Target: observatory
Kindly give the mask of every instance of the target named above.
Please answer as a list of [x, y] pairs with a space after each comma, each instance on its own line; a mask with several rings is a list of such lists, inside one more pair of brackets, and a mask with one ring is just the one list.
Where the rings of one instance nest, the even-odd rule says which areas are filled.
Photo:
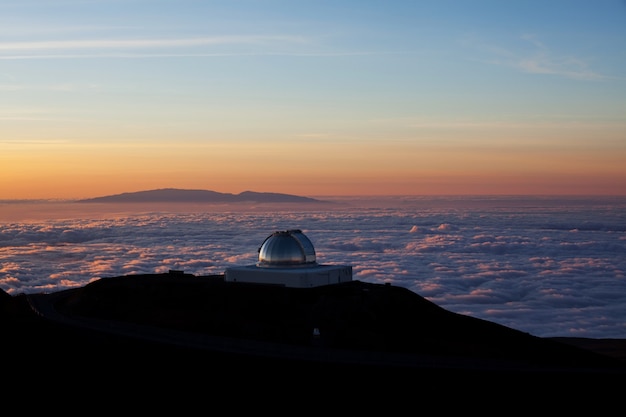
[[293, 229], [294, 230], [278, 231], [273, 233], [264, 240], [258, 251], [258, 262], [253, 265], [226, 268], [224, 275], [225, 282], [240, 282], [272, 284], [298, 288], [306, 288], [352, 281], [352, 267], [347, 265], [328, 265], [318, 264], [316, 260], [316, 253], [313, 245], [307, 236], [303, 234], [301, 230]]

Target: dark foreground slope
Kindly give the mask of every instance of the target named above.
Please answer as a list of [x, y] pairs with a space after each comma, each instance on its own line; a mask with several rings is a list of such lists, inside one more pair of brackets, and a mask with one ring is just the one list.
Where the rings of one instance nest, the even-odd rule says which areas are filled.
[[538, 337], [487, 321], [452, 313], [403, 288], [358, 281], [308, 289], [300, 289], [266, 285], [223, 282], [223, 276], [196, 277], [188, 274], [172, 273], [105, 278], [76, 289], [47, 294], [2, 296], [3, 357], [23, 372], [5, 373], [5, 377], [23, 383], [22, 379], [62, 374], [92, 384], [114, 377], [118, 384], [170, 386], [213, 382], [223, 386], [254, 386], [255, 390], [270, 386], [274, 389], [293, 389], [300, 384], [321, 383], [326, 391], [365, 385], [377, 390], [408, 385], [419, 391], [457, 388], [491, 390], [522, 381], [534, 381], [525, 389], [535, 389], [568, 385], [570, 390], [609, 384], [626, 376], [624, 362], [613, 357], [558, 341]]

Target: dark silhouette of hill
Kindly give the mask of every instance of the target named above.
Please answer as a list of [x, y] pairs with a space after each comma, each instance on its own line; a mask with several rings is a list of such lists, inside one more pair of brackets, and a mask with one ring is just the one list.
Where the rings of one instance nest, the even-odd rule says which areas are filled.
[[312, 198], [288, 194], [246, 191], [237, 194], [223, 193], [207, 190], [193, 190], [185, 189], [166, 188], [152, 190], [124, 193], [106, 196], [77, 200], [80, 203], [241, 203], [245, 202], [264, 203], [320, 203], [324, 201]]
[[78, 289], [69, 291], [55, 303], [55, 308], [64, 315], [95, 318], [101, 320], [132, 323], [250, 341], [258, 341], [300, 347], [399, 354], [410, 365], [411, 355], [418, 354], [440, 359], [461, 358], [482, 359], [499, 369], [512, 368], [614, 366], [616, 362], [606, 357], [541, 338], [487, 321], [451, 312], [402, 287], [353, 281], [346, 283], [302, 289], [275, 285], [225, 282], [222, 275], [203, 277], [173, 273], [157, 275], [140, 275], [101, 279]]
[[[510, 400], [509, 407], [558, 404], [560, 411], [574, 400], [577, 406], [590, 401], [596, 411], [622, 397], [613, 393], [626, 373], [625, 361], [554, 339], [540, 338], [494, 323], [448, 311], [402, 287], [357, 281], [312, 288], [289, 288], [275, 285], [225, 282], [223, 275], [199, 276], [173, 271], [166, 274], [133, 275], [100, 279], [82, 287], [48, 294], [13, 295], [0, 291], [1, 357], [5, 360], [4, 395], [23, 395], [25, 387], [41, 387], [40, 394], [91, 396], [97, 404], [120, 404], [120, 398], [146, 406], [160, 404], [168, 399], [177, 403], [184, 397], [191, 404], [215, 403], [226, 398], [232, 405], [232, 393], [247, 389], [277, 401], [277, 394], [304, 402], [315, 401], [310, 407], [326, 406], [349, 401], [353, 410], [383, 403], [389, 408], [400, 401], [452, 396], [472, 401], [487, 396]], [[359, 397], [346, 396], [346, 390], [361, 390]]]
[[[89, 319], [101, 323], [128, 323], [155, 328], [247, 341], [291, 346], [303, 353], [313, 350], [387, 353], [400, 356], [392, 358], [406, 366], [419, 368], [424, 364], [411, 355], [427, 355], [431, 362], [441, 365], [464, 364], [466, 359], [481, 362], [488, 368], [517, 370], [524, 369], [561, 368], [576, 369], [595, 368], [610, 369], [622, 361], [584, 349], [532, 335], [494, 323], [448, 311], [405, 288], [357, 281], [305, 289], [263, 284], [225, 282], [222, 275], [198, 277], [176, 272], [166, 274], [133, 275], [101, 279], [79, 288], [55, 293], [11, 296], [3, 292], [1, 298], [5, 321], [16, 317], [35, 313], [71, 327], [76, 327], [75, 319], [84, 324]], [[267, 352], [258, 352], [258, 356], [274, 356]], [[15, 308], [20, 304], [30, 306], [26, 309]], [[142, 338], [139, 331], [135, 336]]]

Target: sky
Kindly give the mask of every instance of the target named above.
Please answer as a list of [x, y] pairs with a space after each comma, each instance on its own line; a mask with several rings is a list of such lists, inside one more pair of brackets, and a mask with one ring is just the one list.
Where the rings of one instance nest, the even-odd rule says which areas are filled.
[[[136, 274], [166, 273], [170, 270], [181, 270], [197, 276], [223, 274], [227, 267], [255, 264], [258, 260], [258, 248], [273, 231], [301, 229], [314, 245], [317, 264], [352, 265], [354, 280], [404, 287], [448, 310], [494, 322], [541, 337], [557, 336], [626, 339], [626, 197], [563, 198], [417, 196], [401, 199], [392, 197], [375, 202], [357, 198], [337, 198], [328, 206], [311, 203], [308, 207], [256, 206], [216, 207], [181, 205], [175, 210], [148, 206], [141, 210], [115, 205], [88, 204], [77, 212], [86, 203], [13, 203], [21, 208], [11, 221], [0, 220], [0, 289], [10, 294], [52, 292], [82, 286], [99, 279]], [[35, 210], [27, 206], [42, 206], [38, 218], [32, 217]]]
[[310, 196], [373, 195], [525, 194], [626, 195], [626, 1], [618, 0], [487, 1], [257, 0], [5, 0], [0, 3], [0, 199], [74, 199], [161, 188], [202, 189], [233, 193], [249, 190]]

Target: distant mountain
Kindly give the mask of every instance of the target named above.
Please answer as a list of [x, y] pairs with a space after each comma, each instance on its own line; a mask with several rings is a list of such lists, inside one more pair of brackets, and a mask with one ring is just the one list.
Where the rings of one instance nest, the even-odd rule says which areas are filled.
[[320, 203], [324, 201], [307, 197], [278, 193], [272, 193], [245, 191], [238, 194], [223, 193], [207, 190], [195, 190], [167, 188], [161, 189], [125, 193], [78, 200], [79, 203], [188, 203], [240, 203], [244, 202], [267, 203]]

